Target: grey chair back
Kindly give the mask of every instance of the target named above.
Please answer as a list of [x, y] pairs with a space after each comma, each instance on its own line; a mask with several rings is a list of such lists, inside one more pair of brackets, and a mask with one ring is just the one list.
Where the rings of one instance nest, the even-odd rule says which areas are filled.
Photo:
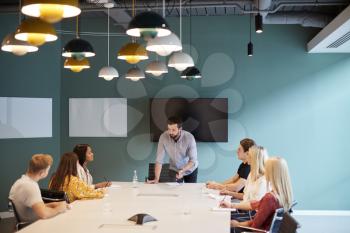
[[[169, 175], [169, 164], [164, 164], [163, 163], [159, 181], [160, 182], [172, 182], [172, 180], [170, 176]], [[155, 175], [154, 171], [155, 167], [155, 163], [150, 163], [149, 165], [148, 176], [148, 180], [152, 180], [155, 179]]]

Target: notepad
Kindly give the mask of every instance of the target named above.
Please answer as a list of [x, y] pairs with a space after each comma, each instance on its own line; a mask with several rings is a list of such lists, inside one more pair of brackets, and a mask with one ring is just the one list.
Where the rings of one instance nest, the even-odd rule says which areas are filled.
[[228, 208], [216, 207], [212, 207], [211, 209], [212, 211], [221, 212], [227, 212], [236, 211], [236, 209], [234, 208]]

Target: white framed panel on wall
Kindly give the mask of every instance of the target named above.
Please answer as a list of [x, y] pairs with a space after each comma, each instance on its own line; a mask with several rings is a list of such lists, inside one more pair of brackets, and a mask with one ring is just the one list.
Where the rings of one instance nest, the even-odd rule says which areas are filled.
[[11, 97], [0, 97], [0, 139], [21, 138], [37, 138], [52, 137], [52, 98], [33, 98]]
[[69, 137], [127, 137], [127, 98], [69, 98]]

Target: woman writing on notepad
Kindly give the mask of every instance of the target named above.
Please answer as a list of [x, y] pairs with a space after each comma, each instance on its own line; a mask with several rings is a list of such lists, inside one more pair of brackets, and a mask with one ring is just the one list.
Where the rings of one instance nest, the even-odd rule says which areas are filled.
[[[231, 220], [231, 232], [236, 232], [237, 227], [244, 226], [252, 227], [257, 228], [264, 230], [269, 230], [276, 209], [283, 208], [286, 212], [291, 208], [293, 199], [292, 194], [292, 190], [290, 178], [288, 168], [286, 161], [282, 158], [278, 157], [272, 157], [267, 160], [265, 166], [265, 173], [266, 179], [272, 190], [272, 191], [265, 194], [263, 198], [259, 201], [251, 201], [250, 204], [257, 212], [253, 219], [248, 221], [243, 221]], [[232, 207], [230, 203], [225, 202], [221, 202], [221, 207]], [[241, 232], [238, 229], [237, 232]]]
[[[261, 146], [253, 146], [249, 149], [247, 157], [247, 161], [250, 166], [250, 172], [248, 176], [247, 181], [243, 193], [235, 192], [228, 190], [223, 190], [219, 193], [222, 195], [230, 195], [236, 199], [243, 200], [239, 203], [233, 203], [231, 207], [241, 210], [252, 210], [250, 203], [250, 201], [259, 200], [269, 191], [270, 191], [267, 184], [265, 176], [265, 163], [268, 157], [267, 150]], [[251, 216], [249, 212], [249, 216]]]
[[90, 145], [86, 144], [79, 144], [74, 147], [73, 152], [77, 154], [79, 162], [77, 166], [77, 173], [79, 178], [92, 187], [97, 189], [98, 188], [102, 188], [107, 187], [111, 185], [111, 182], [102, 182], [95, 184], [93, 184], [93, 179], [87, 167], [87, 163], [92, 162], [94, 159], [94, 154]]
[[51, 179], [49, 186], [50, 190], [58, 191], [62, 191], [66, 192], [70, 202], [72, 202], [76, 200], [102, 198], [105, 193], [105, 189], [95, 189], [88, 185], [77, 176], [77, 170], [78, 158], [76, 154], [72, 152], [66, 153], [62, 155], [59, 165], [56, 172]]

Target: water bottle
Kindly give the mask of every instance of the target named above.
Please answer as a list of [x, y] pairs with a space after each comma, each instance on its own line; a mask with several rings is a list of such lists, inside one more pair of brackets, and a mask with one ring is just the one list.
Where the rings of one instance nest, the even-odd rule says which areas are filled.
[[138, 181], [137, 172], [138, 171], [134, 170], [133, 181], [132, 179], [132, 184], [134, 188], [138, 187]]

